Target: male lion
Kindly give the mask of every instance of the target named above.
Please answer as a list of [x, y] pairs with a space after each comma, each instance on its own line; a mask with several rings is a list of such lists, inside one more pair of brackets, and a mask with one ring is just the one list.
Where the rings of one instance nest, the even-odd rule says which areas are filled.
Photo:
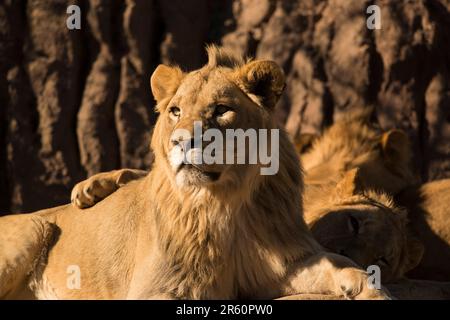
[[[369, 287], [367, 274], [357, 267], [348, 258], [325, 252], [313, 238], [302, 217], [301, 197], [302, 176], [297, 155], [285, 132], [281, 130], [279, 138], [279, 172], [274, 175], [260, 175], [261, 164], [190, 165], [180, 161], [185, 146], [190, 143], [195, 121], [201, 121], [203, 126], [220, 130], [241, 128], [278, 129], [273, 116], [274, 107], [285, 85], [283, 71], [272, 61], [247, 61], [222, 49], [211, 46], [208, 50], [209, 63], [202, 68], [186, 74], [176, 67], [159, 65], [151, 77], [151, 86], [160, 115], [155, 126], [151, 144], [155, 157], [152, 171], [144, 178], [132, 181], [84, 213], [69, 205], [37, 214], [52, 224], [59, 230], [47, 257], [32, 271], [32, 293], [38, 298], [124, 298], [135, 299], [158, 298], [183, 298], [218, 299], [241, 298], [271, 298], [298, 293], [328, 293], [349, 298], [366, 299], [387, 299], [386, 292]], [[75, 265], [81, 272], [81, 285], [79, 290], [67, 287], [67, 269]], [[16, 265], [10, 270], [0, 270], [0, 275], [10, 276], [22, 271]], [[184, 129], [189, 135], [172, 135], [176, 129]], [[7, 295], [10, 289], [2, 286], [0, 294]], [[1, 251], [3, 258], [10, 259], [11, 253]]]
[[[405, 188], [417, 184], [417, 179], [411, 169], [410, 161], [411, 157], [409, 138], [401, 130], [393, 130], [382, 132], [369, 123], [371, 108], [347, 113], [326, 130], [321, 136], [314, 136], [310, 134], [302, 134], [295, 139], [296, 148], [300, 155], [305, 175], [305, 181], [307, 185], [314, 185], [327, 184], [331, 181], [336, 182], [348, 171], [354, 168], [359, 168], [359, 176], [363, 176], [364, 183], [366, 188], [385, 192], [393, 196]], [[80, 208], [90, 207], [130, 181], [147, 175], [146, 171], [131, 169], [123, 169], [97, 174], [74, 186], [71, 197], [73, 203]]]
[[[361, 267], [366, 268], [371, 265], [376, 265], [380, 266], [383, 283], [388, 283], [399, 279], [418, 265], [423, 253], [423, 245], [409, 229], [408, 224], [407, 212], [403, 209], [396, 206], [391, 197], [384, 192], [376, 192], [366, 188], [363, 184], [360, 169], [354, 168], [335, 181], [331, 180], [320, 185], [310, 184], [305, 184], [304, 201], [304, 217], [316, 240], [329, 251], [349, 257]], [[74, 205], [81, 208], [89, 207], [124, 185], [124, 177], [136, 179], [146, 175], [145, 171], [129, 169], [123, 169], [115, 171], [97, 174], [84, 181], [77, 184], [72, 193]]]
[[[400, 298], [448, 299], [450, 295], [450, 283], [440, 283], [428, 281], [399, 281], [407, 274], [417, 279], [448, 280], [446, 258], [450, 240], [446, 207], [449, 203], [450, 180], [430, 183], [423, 186], [419, 197], [417, 188], [407, 188], [400, 196], [405, 199], [401, 203], [411, 210], [409, 224], [407, 212], [395, 204], [391, 197], [384, 190], [374, 191], [365, 184], [373, 185], [373, 175], [365, 176], [359, 165], [366, 169], [370, 162], [360, 161], [356, 165], [350, 161], [357, 159], [378, 159], [377, 167], [392, 177], [389, 181], [395, 181], [396, 189], [412, 181], [403, 177], [413, 177], [412, 172], [408, 172], [409, 153], [407, 137], [400, 131], [394, 130], [383, 133], [378, 133], [366, 123], [362, 117], [353, 114], [334, 124], [324, 135], [337, 132], [343, 128], [343, 123], [352, 122], [353, 133], [335, 136], [336, 146], [345, 146], [339, 137], [343, 137], [348, 141], [352, 139], [353, 149], [347, 148], [347, 152], [351, 152], [355, 157], [342, 157], [350, 160], [348, 166], [336, 166], [332, 175], [318, 183], [306, 183], [304, 197], [304, 213], [305, 219], [319, 243], [333, 252], [348, 256], [362, 267], [366, 268], [371, 265], [378, 265], [381, 270], [382, 282]], [[90, 207], [129, 181], [145, 176], [148, 172], [131, 169], [123, 169], [95, 175], [77, 185], [72, 192], [73, 203], [79, 207]], [[328, 139], [316, 138], [314, 147], [327, 149], [331, 147]], [[393, 170], [384, 164], [396, 156], [404, 160], [395, 163], [401, 169]], [[439, 248], [442, 259], [436, 259], [435, 248]], [[340, 148], [334, 148], [334, 152], [342, 155]], [[356, 168], [345, 172], [345, 167]], [[425, 246], [425, 259], [421, 261]], [[399, 157], [400, 152], [405, 152], [404, 157]], [[301, 294], [302, 300], [309, 297]], [[395, 176], [394, 172], [405, 172]], [[430, 221], [430, 225], [422, 222], [426, 220]], [[326, 141], [325, 147], [319, 141]], [[324, 298], [319, 295], [311, 298]], [[425, 268], [426, 273], [420, 271]]]
[[[382, 279], [385, 284], [398, 279], [418, 264], [423, 254], [423, 247], [407, 226], [407, 213], [395, 205], [387, 191], [396, 192], [413, 183], [414, 176], [410, 168], [410, 154], [408, 137], [398, 129], [385, 132], [378, 130], [368, 122], [370, 109], [349, 113], [326, 130], [322, 136], [313, 139], [308, 135], [304, 141], [312, 142], [309, 150], [301, 155], [302, 161], [307, 170], [305, 174], [304, 215], [306, 222], [321, 245], [333, 252], [348, 256], [362, 267], [366, 268], [371, 265], [379, 265], [382, 271]], [[129, 169], [123, 169], [95, 175], [75, 186], [72, 193], [72, 203], [81, 208], [90, 207], [129, 181], [145, 176], [145, 171]]]

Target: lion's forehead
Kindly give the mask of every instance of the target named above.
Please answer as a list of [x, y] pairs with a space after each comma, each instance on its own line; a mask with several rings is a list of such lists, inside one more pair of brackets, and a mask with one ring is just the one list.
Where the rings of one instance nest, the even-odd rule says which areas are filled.
[[180, 85], [175, 95], [175, 99], [180, 100], [181, 103], [188, 105], [192, 105], [200, 103], [202, 104], [206, 104], [219, 101], [224, 98], [229, 99], [236, 99], [239, 92], [236, 85], [231, 81], [224, 71], [204, 71], [200, 70], [189, 73], [184, 79]]

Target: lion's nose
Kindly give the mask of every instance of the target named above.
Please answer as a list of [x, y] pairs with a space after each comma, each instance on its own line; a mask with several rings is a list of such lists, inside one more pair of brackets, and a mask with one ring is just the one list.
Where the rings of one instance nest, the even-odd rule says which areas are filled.
[[188, 130], [180, 128], [176, 128], [172, 133], [170, 139], [172, 145], [175, 146], [186, 142], [187, 141], [191, 141], [193, 137], [193, 133]]
[[194, 138], [191, 138], [185, 139], [182, 137], [175, 137], [171, 139], [171, 142], [173, 146], [180, 146], [183, 151], [187, 151], [192, 148], [192, 147], [194, 144]]

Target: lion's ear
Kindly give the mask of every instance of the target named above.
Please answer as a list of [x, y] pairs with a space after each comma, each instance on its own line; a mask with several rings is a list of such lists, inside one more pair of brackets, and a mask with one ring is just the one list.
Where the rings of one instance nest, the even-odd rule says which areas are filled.
[[274, 61], [258, 60], [247, 63], [237, 71], [237, 81], [244, 91], [257, 97], [266, 108], [273, 109], [278, 101], [285, 87], [285, 76], [283, 71]]
[[179, 67], [173, 67], [160, 64], [155, 70], [152, 75], [150, 81], [151, 89], [154, 97], [157, 102], [159, 102], [165, 98], [169, 97], [174, 95], [176, 91], [180, 84], [183, 77], [183, 73]]
[[407, 163], [409, 160], [411, 155], [410, 146], [410, 142], [408, 136], [404, 132], [400, 130], [395, 129], [387, 132], [382, 135], [381, 140], [381, 145], [383, 153], [385, 159], [394, 164], [399, 163]]
[[336, 187], [336, 194], [341, 197], [349, 197], [358, 194], [362, 193], [364, 189], [364, 186], [362, 181], [361, 172], [359, 168], [355, 168], [345, 173], [343, 177]]

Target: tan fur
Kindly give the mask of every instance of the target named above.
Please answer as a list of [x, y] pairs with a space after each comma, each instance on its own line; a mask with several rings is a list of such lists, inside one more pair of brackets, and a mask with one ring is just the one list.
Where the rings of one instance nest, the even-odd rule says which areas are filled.
[[[305, 182], [306, 186], [304, 207], [305, 219], [311, 228], [316, 239], [331, 251], [346, 255], [363, 267], [375, 264], [381, 267], [383, 283], [388, 283], [402, 277], [418, 264], [423, 254], [423, 246], [408, 226], [407, 213], [394, 204], [392, 197], [406, 187], [414, 185], [417, 180], [412, 172], [410, 161], [411, 155], [408, 138], [402, 131], [396, 130], [382, 132], [369, 122], [370, 109], [349, 113], [326, 130], [323, 135], [314, 139], [310, 148], [301, 156], [305, 171]], [[355, 235], [351, 224], [359, 223], [359, 232]]]
[[450, 179], [444, 179], [426, 183], [419, 187], [411, 187], [405, 190], [397, 197], [397, 201], [403, 206], [407, 208], [409, 213], [410, 227], [411, 231], [421, 240], [425, 247], [425, 252], [423, 258], [418, 266], [407, 275], [417, 279], [424, 279], [444, 281], [450, 281]]
[[[423, 253], [423, 246], [408, 228], [407, 214], [404, 210], [396, 206], [391, 197], [385, 193], [372, 191], [362, 185], [359, 169], [352, 169], [336, 181], [331, 180], [321, 185], [307, 184], [305, 188], [304, 201], [305, 219], [319, 243], [332, 252], [346, 255], [363, 268], [376, 264], [381, 267], [383, 283], [388, 283], [402, 277], [419, 263]], [[75, 188], [73, 193], [82, 196], [83, 190], [97, 180], [104, 185], [109, 185], [112, 181], [113, 172], [108, 183], [101, 182], [108, 179], [108, 173], [102, 173], [78, 184]], [[356, 219], [360, 225], [360, 231], [355, 235], [349, 219]], [[132, 169], [124, 169], [120, 172], [134, 173]], [[114, 190], [110, 190], [106, 193], [110, 194]]]
[[[83, 211], [71, 205], [38, 214], [59, 228], [60, 233], [50, 250], [45, 269], [33, 281], [37, 298], [128, 298], [133, 299], [156, 298], [269, 298], [298, 293], [329, 293], [350, 298], [387, 298], [383, 291], [368, 288], [367, 275], [347, 258], [323, 252], [310, 233], [302, 217], [301, 197], [302, 177], [298, 160], [293, 147], [284, 131], [280, 132], [280, 171], [274, 176], [259, 176], [259, 165], [229, 165], [195, 168], [185, 167], [175, 173], [169, 163], [168, 155], [176, 142], [169, 138], [175, 127], [193, 131], [193, 120], [200, 120], [209, 126], [217, 122], [219, 128], [278, 128], [272, 115], [272, 104], [284, 86], [284, 76], [275, 63], [266, 61], [244, 63], [242, 59], [226, 51], [212, 47], [207, 50], [210, 58], [209, 64], [197, 71], [181, 75], [178, 68], [158, 67], [151, 79], [153, 94], [158, 100], [157, 110], [161, 113], [154, 129], [152, 143], [155, 159], [153, 169], [146, 177], [130, 182], [96, 205]], [[67, 269], [68, 265], [78, 265], [81, 271], [81, 289], [67, 288]], [[232, 106], [233, 110], [223, 118], [212, 121], [214, 106], [220, 103]], [[208, 180], [205, 175], [208, 169], [220, 174], [218, 181]], [[170, 113], [174, 105], [180, 108], [179, 116]], [[180, 185], [179, 172], [183, 174]]]
[[418, 181], [412, 173], [410, 162], [411, 157], [408, 137], [402, 132], [398, 130], [393, 130], [383, 133], [368, 122], [371, 109], [349, 113], [326, 130], [323, 135], [313, 141], [310, 149], [300, 157], [305, 169], [305, 184], [319, 184], [338, 178], [347, 171], [353, 168], [360, 168], [360, 174], [364, 176], [365, 187], [375, 190], [385, 191], [389, 194], [394, 195], [406, 187], [414, 184]]
[[32, 215], [13, 215], [0, 218], [0, 298], [7, 298], [26, 299], [33, 296], [29, 288], [25, 285], [40, 267], [40, 257], [46, 255], [46, 251], [54, 230], [53, 226], [43, 219], [38, 216]]
[[300, 133], [293, 137], [293, 139], [294, 145], [299, 155], [301, 155], [305, 153], [311, 149], [312, 145], [314, 142], [319, 136], [314, 134], [308, 133]]
[[147, 172], [142, 170], [116, 170], [105, 173], [101, 173], [94, 175], [94, 176], [79, 183], [73, 188], [71, 195], [71, 202], [79, 208], [85, 208], [93, 206], [94, 204], [103, 199], [115, 191], [129, 182], [143, 177], [147, 175]]
[[[382, 134], [367, 121], [370, 110], [366, 112], [351, 113], [331, 126], [322, 137], [316, 138], [311, 147], [302, 157], [305, 169], [306, 192], [304, 197], [305, 220], [312, 225], [310, 221], [318, 221], [316, 228], [312, 229], [315, 237], [321, 244], [333, 251], [347, 255], [363, 267], [372, 264], [380, 264], [384, 283], [393, 281], [406, 275], [418, 279], [450, 281], [450, 239], [448, 207], [450, 203], [450, 181], [446, 180], [428, 183], [418, 188], [414, 186], [417, 181], [410, 168], [411, 153], [408, 139], [403, 132], [395, 129]], [[342, 177], [350, 168], [359, 168], [357, 179], [349, 179], [353, 184], [344, 189], [350, 190], [346, 195], [336, 190]], [[366, 228], [361, 227], [363, 234], [352, 235], [349, 220], [350, 216], [357, 217]], [[389, 265], [382, 262], [376, 263], [377, 257], [387, 260]], [[401, 213], [398, 205], [405, 207], [409, 213]], [[395, 205], [391, 198], [399, 193]]]
[[[408, 188], [399, 197], [401, 202], [411, 210], [409, 217], [412, 221], [408, 221], [406, 211], [395, 205], [391, 197], [386, 194], [365, 189], [356, 170], [351, 170], [336, 182], [331, 181], [326, 185], [306, 185], [305, 197], [305, 218], [315, 237], [321, 244], [331, 251], [349, 256], [362, 267], [366, 268], [370, 265], [376, 264], [380, 266], [383, 283], [395, 283], [391, 287], [396, 297], [404, 299], [450, 299], [449, 283], [423, 282], [403, 282], [399, 284], [394, 282], [406, 275], [419, 279], [449, 281], [448, 254], [450, 239], [448, 228], [448, 209], [450, 189], [450, 179], [428, 183], [419, 188]], [[108, 179], [108, 173], [102, 173], [80, 183], [77, 187], [81, 191], [95, 179], [101, 180]], [[328, 299], [334, 296], [308, 295], [288, 297], [288, 299]], [[356, 236], [349, 220], [351, 216], [358, 220], [360, 231]], [[130, 169], [123, 169], [122, 172], [134, 172]], [[425, 246], [425, 254], [422, 258]], [[439, 255], [439, 259], [434, 258]]]
[[383, 283], [388, 283], [401, 278], [418, 264], [423, 255], [423, 246], [409, 230], [406, 211], [395, 205], [391, 197], [385, 193], [375, 192], [365, 188], [361, 183], [359, 175], [359, 169], [352, 169], [336, 182], [331, 181], [327, 184], [317, 185], [306, 185], [304, 206], [305, 210], [305, 219], [312, 231], [315, 238], [325, 247], [331, 251], [348, 256], [360, 266], [366, 268], [371, 265], [379, 265]]
[[[397, 129], [382, 133], [367, 122], [370, 111], [351, 113], [331, 126], [322, 137], [313, 137], [308, 135], [306, 139], [298, 140], [297, 148], [304, 141], [312, 142], [312, 147], [302, 156], [308, 170], [306, 174], [306, 191], [304, 195], [304, 203], [305, 219], [317, 240], [329, 250], [349, 256], [363, 268], [376, 264], [381, 268], [383, 282], [387, 283], [402, 277], [419, 263], [423, 253], [423, 246], [408, 228], [406, 212], [395, 205], [386, 190], [395, 192], [412, 183], [414, 179], [409, 167], [410, 156], [409, 143], [405, 134]], [[97, 179], [107, 179], [108, 172], [91, 178], [85, 182], [81, 182], [74, 190], [74, 195]], [[361, 230], [357, 235], [353, 233], [349, 219], [356, 219], [361, 225]], [[122, 171], [133, 173], [130, 168]]]

